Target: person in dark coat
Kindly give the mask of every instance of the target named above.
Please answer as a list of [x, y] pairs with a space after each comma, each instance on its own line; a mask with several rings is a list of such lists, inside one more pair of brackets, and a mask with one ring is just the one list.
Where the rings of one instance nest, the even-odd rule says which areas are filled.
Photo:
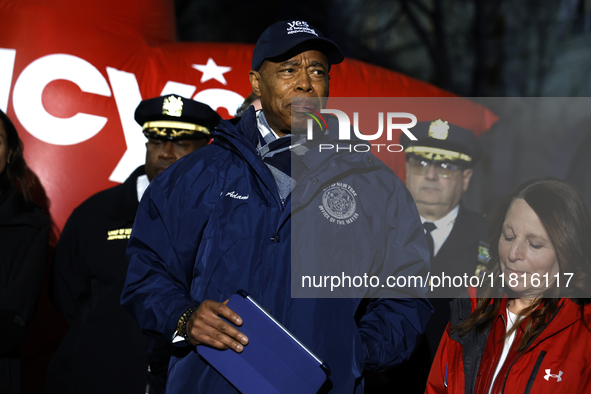
[[[264, 387], [265, 373], [243, 361], [227, 364], [249, 377], [234, 387], [231, 377], [215, 370], [198, 353], [211, 346], [211, 352], [257, 352], [258, 346], [277, 348], [272, 340], [260, 341], [241, 332], [242, 323], [257, 325], [251, 316], [237, 314], [225, 301], [241, 288], [302, 344], [330, 367], [331, 372], [320, 393], [363, 393], [363, 371], [386, 369], [409, 356], [432, 313], [423, 286], [412, 286], [374, 290], [347, 285], [337, 290], [339, 298], [331, 298], [331, 288], [312, 286], [310, 274], [366, 275], [379, 274], [420, 277], [428, 272], [428, 249], [416, 207], [409, 192], [394, 173], [370, 153], [322, 152], [318, 144], [339, 142], [338, 119], [329, 116], [313, 138], [299, 135], [311, 118], [302, 111], [317, 112], [324, 108], [329, 91], [329, 69], [345, 58], [338, 47], [305, 21], [279, 21], [265, 30], [255, 46], [249, 78], [254, 93], [261, 98], [262, 110], [249, 107], [239, 119], [223, 120], [214, 132], [213, 144], [175, 164], [151, 184], [141, 202], [128, 246], [129, 269], [121, 301], [143, 329], [175, 345], [175, 351], [169, 365], [167, 393], [239, 393], [238, 385], [247, 381]], [[283, 354], [276, 359], [295, 369], [300, 364], [289, 361], [291, 354]], [[255, 338], [268, 335], [262, 329]], [[292, 106], [292, 99], [304, 100], [298, 103]], [[308, 277], [308, 285], [299, 283]]]
[[[468, 210], [461, 202], [462, 195], [468, 188], [475, 166], [483, 155], [479, 141], [472, 131], [440, 119], [430, 122], [419, 122], [412, 130], [417, 140], [410, 140], [403, 132], [400, 141], [406, 152], [406, 185], [415, 200], [426, 234], [431, 256], [431, 276], [439, 278], [445, 276], [451, 278], [477, 275], [488, 260], [488, 250], [485, 218], [481, 214]], [[432, 285], [441, 284], [427, 294], [435, 311], [428, 324], [422, 341], [408, 361], [394, 368], [385, 375], [369, 378], [369, 392], [385, 392], [395, 385], [404, 393], [423, 393], [432, 361], [435, 356], [441, 337], [450, 318], [450, 301], [460, 295], [465, 287], [456, 287], [448, 281], [444, 283], [432, 278]]]
[[23, 145], [13, 124], [4, 112], [0, 111], [0, 393], [15, 394], [20, 392], [20, 353], [19, 344], [26, 334], [26, 328], [33, 315], [42, 283], [46, 263], [50, 226], [50, 220], [32, 200], [31, 195], [34, 176], [27, 166], [23, 156]]
[[[71, 327], [51, 362], [44, 393], [109, 393], [142, 394], [163, 392], [168, 360], [166, 349], [155, 351], [159, 346], [142, 333], [134, 321], [120, 305], [119, 300], [127, 270], [125, 252], [140, 199], [151, 181], [180, 158], [208, 144], [211, 131], [221, 119], [215, 111], [205, 104], [175, 95], [168, 95], [142, 101], [135, 111], [135, 118], [148, 139], [145, 165], [136, 169], [123, 184], [100, 192], [92, 196], [73, 211], [65, 226], [56, 250], [54, 280], [54, 303], [69, 323]], [[153, 373], [149, 376], [149, 356], [157, 359], [150, 367]]]

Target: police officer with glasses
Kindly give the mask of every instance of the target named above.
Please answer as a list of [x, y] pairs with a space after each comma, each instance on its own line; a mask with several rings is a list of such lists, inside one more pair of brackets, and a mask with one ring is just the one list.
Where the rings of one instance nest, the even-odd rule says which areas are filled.
[[[485, 220], [481, 214], [468, 210], [461, 201], [463, 193], [467, 191], [473, 174], [473, 169], [482, 157], [482, 149], [477, 137], [472, 131], [450, 123], [443, 118], [432, 121], [420, 122], [411, 130], [417, 140], [410, 140], [405, 133], [401, 134], [400, 143], [404, 148], [406, 156], [406, 186], [412, 195], [417, 206], [424, 229], [431, 256], [431, 277], [477, 275], [488, 259], [488, 248], [486, 235]], [[422, 342], [408, 361], [392, 369], [385, 375], [368, 379], [368, 385], [374, 385], [378, 387], [394, 384], [401, 387], [400, 392], [411, 393], [424, 393], [429, 369], [450, 316], [449, 302], [461, 293], [462, 288], [456, 288], [447, 281], [443, 285], [428, 292], [429, 299], [434, 309], [434, 314], [428, 324]]]

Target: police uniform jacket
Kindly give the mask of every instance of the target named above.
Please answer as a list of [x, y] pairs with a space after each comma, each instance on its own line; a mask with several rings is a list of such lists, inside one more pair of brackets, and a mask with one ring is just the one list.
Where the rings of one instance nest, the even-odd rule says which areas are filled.
[[[386, 368], [408, 357], [431, 312], [422, 290], [415, 287], [393, 289], [393, 294], [407, 299], [375, 298], [370, 301], [357, 322], [354, 315], [360, 304], [360, 298], [292, 298], [291, 281], [293, 259], [360, 265], [372, 261], [379, 268], [403, 275], [427, 273], [428, 250], [416, 208], [410, 194], [399, 179], [370, 153], [321, 155], [311, 149], [303, 158], [305, 169], [284, 206], [280, 199], [274, 177], [259, 155], [256, 146], [259, 136], [254, 108], [249, 108], [237, 124], [223, 120], [215, 131], [212, 144], [179, 160], [150, 184], [140, 205], [127, 252], [131, 262], [121, 302], [134, 316], [143, 329], [171, 341], [179, 318], [185, 311], [207, 299], [223, 302], [239, 289], [245, 290], [296, 337], [330, 367], [331, 373], [327, 389], [332, 393], [363, 393], [362, 374], [364, 370]], [[184, 342], [186, 351], [177, 353], [170, 361], [167, 393], [236, 393], [235, 388], [199, 357], [198, 353]], [[334, 194], [355, 190], [356, 220], [339, 224], [322, 214], [323, 198], [335, 202], [327, 193], [331, 186], [338, 187]]]
[[[436, 289], [427, 294], [435, 312], [429, 321], [421, 342], [409, 360], [393, 368], [381, 381], [373, 376], [370, 382], [377, 392], [385, 392], [392, 384], [396, 384], [402, 392], [410, 394], [420, 394], [424, 392], [429, 370], [436, 353], [440, 341], [450, 318], [450, 302], [466, 289], [450, 287], [446, 282], [445, 288]], [[440, 276], [444, 274], [452, 278], [455, 276], [474, 275], [480, 262], [479, 257], [486, 246], [486, 224], [483, 216], [467, 209], [460, 203], [459, 211], [451, 232], [436, 256], [431, 259], [431, 274]]]
[[131, 317], [120, 305], [119, 299], [127, 269], [125, 251], [138, 206], [136, 183], [138, 177], [144, 173], [143, 166], [135, 170], [133, 174], [122, 184], [100, 192], [92, 196], [73, 211], [65, 226], [56, 249], [54, 281], [54, 303], [71, 326], [50, 364], [45, 393], [113, 393], [139, 394], [145, 392], [148, 367], [146, 349], [146, 338]]
[[[473, 276], [479, 262], [478, 258], [479, 254], [479, 246], [483, 245], [486, 241], [486, 222], [482, 215], [467, 209], [460, 203], [458, 215], [456, 219], [451, 232], [437, 254], [431, 261], [431, 273], [434, 275], [439, 275], [444, 271], [446, 276], [462, 276], [466, 273]], [[462, 289], [454, 290], [455, 293], [460, 294]]]
[[[451, 232], [437, 254], [431, 261], [431, 274], [440, 276], [444, 274], [451, 277], [458, 276], [463, 278], [466, 273], [469, 277], [475, 275], [478, 265], [483, 263], [482, 249], [487, 248], [486, 237], [486, 221], [482, 215], [467, 209], [460, 203], [459, 211]], [[445, 282], [445, 286], [427, 294], [434, 308], [434, 313], [427, 327], [425, 334], [429, 348], [429, 363], [433, 358], [450, 316], [449, 302], [465, 291], [465, 287], [458, 288]]]
[[50, 220], [35, 203], [26, 203], [22, 194], [10, 186], [0, 194], [0, 392], [5, 393], [18, 392], [18, 387], [11, 375], [19, 373], [19, 342], [24, 338], [26, 331], [26, 326], [32, 318], [40, 290], [47, 261], [48, 240], [50, 229]]

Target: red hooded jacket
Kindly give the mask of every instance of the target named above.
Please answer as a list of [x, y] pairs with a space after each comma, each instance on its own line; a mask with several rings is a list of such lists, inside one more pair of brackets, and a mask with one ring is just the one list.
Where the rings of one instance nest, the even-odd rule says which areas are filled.
[[[494, 383], [492, 394], [559, 394], [563, 393], [574, 394], [591, 393], [591, 333], [581, 320], [580, 305], [569, 299], [563, 299], [559, 301], [559, 308], [543, 330], [523, 351], [517, 351], [527, 320], [523, 321], [518, 329], [510, 351]], [[460, 337], [457, 332], [450, 335], [450, 327], [466, 319], [476, 307], [476, 298], [459, 298], [452, 303], [451, 319], [443, 336], [430, 372], [425, 394], [488, 394], [493, 375], [502, 352], [507, 317], [506, 315], [507, 297], [501, 301], [498, 314], [490, 328], [479, 334], [475, 329]], [[591, 304], [587, 304], [584, 309], [584, 314], [587, 325], [591, 325]]]

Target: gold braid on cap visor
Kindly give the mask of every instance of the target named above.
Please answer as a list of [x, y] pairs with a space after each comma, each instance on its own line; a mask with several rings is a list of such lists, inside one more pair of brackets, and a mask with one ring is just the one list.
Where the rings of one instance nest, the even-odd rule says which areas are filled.
[[[176, 137], [184, 135], [194, 135], [196, 131], [207, 135], [211, 135], [209, 129], [203, 126], [191, 123], [168, 121], [150, 121], [143, 124], [142, 131], [152, 132], [159, 136], [176, 138]], [[170, 129], [170, 134], [165, 130]], [[181, 129], [178, 131], [175, 129]]]
[[472, 161], [471, 157], [463, 153], [446, 150], [432, 147], [418, 146], [412, 146], [406, 149], [405, 148], [405, 153], [413, 153], [426, 159], [436, 161], [447, 161], [462, 160], [468, 162]]

